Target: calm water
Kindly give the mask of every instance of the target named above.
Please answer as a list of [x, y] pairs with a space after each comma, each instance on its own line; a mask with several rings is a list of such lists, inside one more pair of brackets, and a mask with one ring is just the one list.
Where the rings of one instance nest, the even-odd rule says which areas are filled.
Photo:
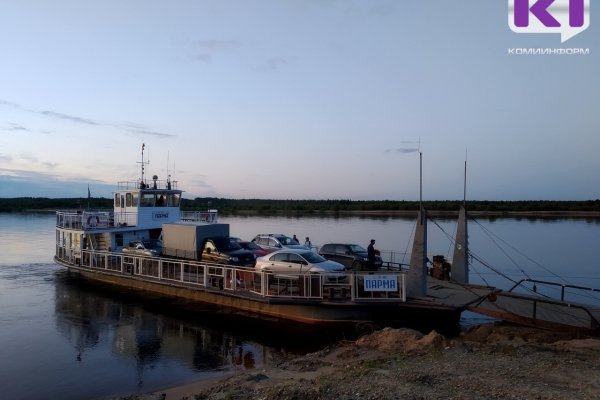
[[[142, 297], [124, 290], [85, 284], [52, 263], [54, 248], [54, 214], [0, 214], [0, 393], [2, 399], [102, 399], [139, 392], [145, 392], [220, 374], [224, 371], [258, 369], [271, 362], [281, 352], [304, 352], [318, 349], [323, 343], [278, 332], [277, 328], [243, 322], [231, 316], [202, 311], [195, 307], [160, 298]], [[514, 279], [521, 279], [524, 273], [534, 278], [551, 279], [558, 275], [574, 284], [600, 288], [600, 222], [580, 220], [537, 221], [503, 219], [494, 221], [484, 220], [469, 225], [471, 251], [488, 264]], [[314, 246], [331, 241], [347, 241], [366, 245], [371, 238], [377, 238], [377, 248], [402, 253], [411, 248], [414, 220], [394, 218], [341, 218], [231, 217], [220, 221], [230, 223], [232, 235], [250, 239], [258, 233], [282, 232], [302, 238], [309, 235]], [[429, 254], [451, 255], [451, 237], [455, 230], [455, 220], [443, 220], [429, 226]], [[471, 275], [471, 282], [486, 282], [509, 288], [512, 283], [498, 277], [480, 263], [474, 262]]]

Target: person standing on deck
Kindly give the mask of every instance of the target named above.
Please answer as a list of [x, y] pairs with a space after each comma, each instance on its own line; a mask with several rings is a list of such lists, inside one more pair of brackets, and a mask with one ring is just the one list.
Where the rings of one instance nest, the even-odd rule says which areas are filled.
[[297, 243], [294, 244], [299, 244], [299, 241], [296, 235], [297, 234], [294, 234], [292, 239]]
[[374, 271], [375, 269], [376, 252], [374, 247], [375, 241], [375, 239], [371, 239], [369, 244], [367, 248], [367, 258], [368, 264], [367, 262], [368, 270], [370, 271]]
[[306, 239], [304, 245], [305, 246], [309, 249], [311, 249], [312, 245], [310, 240], [309, 237], [306, 237]]

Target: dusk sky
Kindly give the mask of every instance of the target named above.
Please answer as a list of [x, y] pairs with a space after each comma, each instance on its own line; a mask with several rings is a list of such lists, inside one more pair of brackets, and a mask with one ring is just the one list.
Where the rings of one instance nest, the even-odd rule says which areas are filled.
[[[425, 200], [462, 199], [464, 159], [468, 159], [468, 198], [478, 200], [583, 200], [600, 198], [600, 11], [592, 7], [589, 28], [562, 44], [559, 33], [513, 33], [508, 24], [508, 0], [102, 0], [21, 0], [0, 2], [0, 197], [86, 197], [88, 184], [93, 197], [110, 197], [117, 181], [138, 180], [142, 142], [146, 144], [147, 172], [165, 179], [168, 169], [187, 198], [213, 196], [231, 198], [410, 200], [419, 198], [419, 148], [423, 155], [423, 195]], [[590, 49], [587, 55], [509, 55], [513, 48]]]

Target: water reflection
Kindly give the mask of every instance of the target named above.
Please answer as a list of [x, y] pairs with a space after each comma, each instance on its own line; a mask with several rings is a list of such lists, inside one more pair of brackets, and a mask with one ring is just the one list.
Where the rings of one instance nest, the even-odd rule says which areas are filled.
[[[213, 376], [232, 370], [250, 370], [264, 366], [271, 360], [279, 357], [283, 349], [266, 346], [247, 334], [210, 326], [210, 319], [201, 318], [207, 325], [197, 323], [198, 314], [189, 313], [189, 319], [182, 319], [180, 314], [189, 312], [170, 302], [150, 296], [142, 298], [124, 289], [118, 289], [87, 283], [63, 271], [56, 274], [54, 302], [56, 333], [67, 342], [70, 349], [62, 355], [73, 361], [67, 363], [71, 375], [83, 374], [86, 381], [85, 396], [76, 388], [62, 398], [88, 398], [92, 394], [99, 396], [151, 391], [158, 388]], [[165, 311], [171, 311], [170, 316], [166, 316]]]
[[157, 298], [136, 298], [139, 294], [87, 283], [65, 273], [58, 273], [56, 282], [55, 311], [57, 331], [69, 342], [73, 349], [72, 357], [80, 363], [85, 362], [87, 353], [102, 345], [104, 341], [108, 342], [113, 355], [133, 362], [138, 376], [138, 386], [142, 387], [145, 370], [156, 368], [159, 363], [172, 362], [198, 372], [227, 370], [232, 368], [241, 369], [253, 369], [264, 365], [270, 351], [276, 351], [257, 343], [224, 331], [198, 325], [190, 321], [184, 321], [169, 317], [154, 310], [150, 311], [143, 305], [134, 302], [148, 299], [148, 304], [156, 306]]
[[[221, 374], [225, 371], [244, 371], [263, 367], [284, 355], [315, 351], [341, 338], [334, 332], [322, 332], [297, 329], [293, 326], [246, 318], [216, 310], [211, 306], [158, 296], [154, 294], [87, 281], [65, 271], [56, 272], [54, 302], [56, 331], [68, 343], [70, 350], [66, 356], [82, 369], [98, 370], [98, 361], [108, 364], [111, 371], [105, 379], [97, 379], [86, 382], [87, 390], [93, 384], [92, 392], [103, 393], [107, 385], [114, 385], [121, 393], [141, 392]], [[122, 382], [116, 381], [110, 374], [116, 374]]]

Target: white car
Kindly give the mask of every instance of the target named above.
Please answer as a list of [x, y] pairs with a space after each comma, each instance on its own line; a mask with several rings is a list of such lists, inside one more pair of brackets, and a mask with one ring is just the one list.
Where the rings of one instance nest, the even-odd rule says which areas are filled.
[[271, 272], [276, 275], [282, 275], [291, 276], [315, 273], [322, 274], [326, 277], [328, 281], [340, 282], [346, 280], [345, 266], [337, 262], [328, 260], [321, 256], [307, 249], [283, 249], [266, 255], [262, 257], [257, 258], [255, 268], [258, 271]]
[[130, 241], [128, 246], [123, 248], [123, 253], [133, 255], [144, 256], [148, 256], [153, 257], [162, 255], [162, 241], [157, 239], [151, 239], [149, 240], [134, 240]]

